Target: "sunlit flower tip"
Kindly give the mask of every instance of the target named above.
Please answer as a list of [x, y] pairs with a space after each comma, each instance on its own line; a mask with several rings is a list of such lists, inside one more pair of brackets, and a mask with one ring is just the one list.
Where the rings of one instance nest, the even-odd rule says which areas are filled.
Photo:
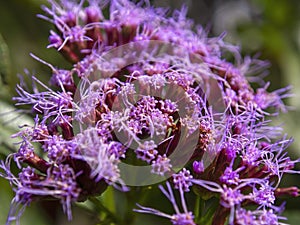
[[112, 23], [129, 27], [133, 27], [134, 28], [145, 21], [148, 21], [155, 20], [156, 15], [155, 11], [150, 9], [149, 6], [145, 8], [139, 7], [136, 6], [136, 5], [129, 1], [112, 1], [111, 8], [110, 7], [111, 19]]
[[256, 218], [251, 211], [248, 211], [242, 208], [240, 208], [236, 210], [235, 215], [235, 220], [238, 225], [253, 225], [255, 224], [255, 220]]
[[254, 211], [254, 215], [256, 215], [257, 219], [257, 223], [262, 224], [268, 224], [272, 225], [283, 224], [278, 221], [282, 220], [286, 220], [286, 218], [282, 216], [279, 216], [271, 209], [267, 210], [259, 210], [255, 212]]
[[225, 184], [230, 185], [237, 185], [240, 181], [239, 177], [239, 173], [237, 173], [245, 168], [241, 167], [237, 170], [233, 171], [232, 168], [233, 167], [227, 167], [224, 172], [222, 176], [220, 177], [220, 181]]
[[[24, 212], [24, 208], [22, 211], [17, 211], [21, 203], [25, 206], [29, 205], [33, 200], [49, 198], [52, 198], [60, 200], [63, 207], [64, 211], [68, 216], [68, 220], [72, 220], [71, 203], [76, 201], [81, 191], [76, 182], [76, 177], [73, 170], [67, 165], [61, 165], [57, 167], [49, 168], [46, 175], [39, 174], [37, 171], [30, 167], [26, 167], [21, 170], [17, 178], [12, 174], [9, 167], [10, 162], [8, 160], [5, 165], [1, 164], [1, 169], [5, 169], [5, 174], [5, 178], [11, 181], [11, 183], [14, 187], [14, 191], [17, 193], [13, 200], [11, 206], [11, 211], [9, 216], [8, 221], [16, 220], [18, 225], [21, 214]], [[2, 172], [0, 175], [2, 176], [4, 175]]]
[[69, 142], [62, 138], [61, 136], [54, 135], [49, 138], [50, 139], [45, 140], [43, 145], [42, 147], [47, 154], [49, 159], [54, 162], [59, 163], [65, 162], [67, 158], [70, 157], [70, 153], [75, 146], [71, 143], [73, 142]]
[[74, 91], [75, 89], [75, 85], [74, 83], [72, 71], [64, 70], [55, 70], [57, 71], [53, 71], [53, 74], [50, 80], [50, 84], [55, 86], [62, 87], [66, 89], [66, 91]]
[[269, 185], [267, 181], [266, 183], [261, 185], [258, 190], [255, 186], [253, 189], [253, 194], [252, 192], [253, 197], [252, 199], [261, 206], [265, 206], [269, 207], [273, 205], [275, 200], [274, 190], [275, 189], [270, 186]]
[[247, 210], [243, 208], [238, 208], [235, 213], [235, 224], [242, 225], [254, 225], [258, 224], [265, 225], [276, 225], [283, 224], [281, 225], [287, 224], [279, 221], [282, 221], [287, 220], [286, 218], [282, 216], [278, 216], [272, 209], [254, 210], [254, 211]]
[[158, 152], [155, 148], [157, 148], [157, 145], [153, 142], [155, 141], [151, 140], [149, 141], [145, 141], [144, 143], [140, 144], [138, 148], [135, 151], [137, 158], [138, 158], [149, 163], [154, 159], [155, 159]]
[[[155, 68], [154, 71], [148, 71], [151, 73], [149, 74], [154, 73], [152, 76], [141, 75], [138, 77], [138, 81], [144, 86], [146, 85], [150, 85], [154, 90], [158, 90], [168, 83], [166, 77], [162, 74], [156, 74]], [[176, 107], [176, 103], [172, 103], [170, 100], [166, 99], [164, 102], [162, 99], [161, 101], [162, 107], [161, 107], [163, 112], [169, 112], [165, 110], [163, 105], [167, 103], [165, 103], [165, 101], [169, 101], [167, 104], [171, 104], [169, 108], [173, 109]]]
[[243, 151], [242, 156], [243, 163], [250, 166], [257, 166], [259, 164], [261, 155], [262, 154], [261, 150], [259, 150], [255, 144], [249, 144], [245, 149], [245, 151]]
[[18, 185], [18, 180], [15, 176], [10, 169], [11, 165], [11, 162], [13, 158], [13, 155], [9, 155], [6, 159], [5, 161], [0, 160], [0, 177], [7, 179], [10, 183], [12, 185]]
[[98, 6], [96, 5], [92, 5], [86, 8], [85, 9], [85, 22], [86, 24], [100, 22], [102, 19], [103, 21], [103, 16], [102, 12]]
[[203, 173], [205, 168], [204, 167], [203, 161], [194, 161], [193, 164], [193, 170], [196, 174], [200, 174]]
[[174, 113], [177, 109], [178, 111], [178, 107], [176, 103], [171, 101], [172, 100], [167, 99], [163, 101], [164, 100], [161, 100], [159, 101], [161, 110], [164, 113], [170, 113], [168, 114]]
[[157, 174], [163, 176], [168, 172], [170, 172], [172, 167], [171, 162], [170, 164], [170, 159], [164, 154], [163, 156], [159, 155], [158, 155], [156, 159], [152, 161], [152, 167], [151, 172], [155, 174]]
[[[122, 153], [110, 154], [113, 153], [114, 144], [105, 143], [105, 140], [100, 137], [96, 128], [90, 128], [80, 133], [75, 137], [77, 146], [77, 151], [74, 151], [71, 156], [76, 159], [81, 160], [89, 165], [91, 169], [89, 176], [94, 179], [95, 182], [99, 182], [103, 180], [108, 184], [125, 191], [129, 189], [124, 185], [124, 183], [120, 177], [120, 171], [118, 167], [119, 160], [118, 157], [122, 156]], [[121, 147], [120, 145], [117, 146]]]
[[43, 119], [41, 122], [42, 124], [50, 118], [53, 118], [53, 122], [57, 122], [60, 118], [64, 118], [64, 114], [72, 112], [72, 98], [69, 93], [64, 92], [58, 93], [50, 89], [34, 77], [31, 78], [35, 81], [41, 85], [41, 86], [46, 88], [47, 90], [42, 92], [38, 92], [38, 90], [35, 90], [35, 93], [31, 94], [25, 90], [22, 86], [18, 85], [17, 88], [18, 97], [14, 97], [13, 100], [17, 101], [16, 105], [27, 105], [32, 106], [32, 111], [35, 113], [44, 115]]
[[190, 171], [185, 168], [183, 168], [179, 173], [175, 174], [172, 175], [174, 187], [177, 189], [181, 189], [186, 192], [188, 192], [190, 190], [189, 187], [192, 186], [192, 181], [193, 177], [190, 173]]
[[260, 108], [265, 109], [271, 107], [273, 107], [280, 110], [284, 112], [287, 112], [288, 107], [284, 104], [283, 99], [291, 97], [293, 95], [289, 92], [291, 91], [291, 87], [289, 86], [275, 91], [270, 93], [266, 91], [268, 90], [267, 89], [270, 84], [269, 81], [263, 88], [259, 88], [255, 91], [257, 92], [254, 99], [255, 102]]
[[173, 225], [196, 225], [196, 223], [194, 221], [194, 217], [192, 213], [190, 212], [183, 214], [177, 214], [172, 216], [171, 221]]
[[8, 158], [12, 157], [20, 170], [23, 166], [22, 163], [26, 163], [31, 166], [37, 169], [42, 172], [46, 172], [50, 165], [47, 161], [38, 156], [34, 151], [34, 148], [30, 141], [26, 140], [27, 139], [23, 137], [24, 139], [20, 144], [19, 151], [8, 156]]
[[126, 148], [125, 146], [118, 142], [115, 142], [113, 141], [109, 143], [108, 149], [108, 153], [111, 155], [115, 156], [116, 160], [117, 159], [125, 158], [125, 154], [127, 149]]
[[229, 144], [230, 145], [228, 145], [225, 147], [224, 148], [225, 153], [227, 161], [230, 162], [236, 158], [238, 151], [237, 153], [238, 148], [235, 146], [233, 146]]
[[63, 41], [59, 35], [53, 31], [51, 29], [49, 39], [49, 46], [48, 44], [47, 48], [58, 48], [62, 45]]
[[229, 208], [236, 206], [234, 205], [239, 205], [245, 198], [246, 197], [242, 194], [240, 189], [236, 188], [235, 189], [228, 187], [225, 186], [223, 189], [223, 191], [221, 194], [221, 200], [220, 202], [224, 207]]
[[20, 162], [23, 162], [29, 159], [31, 159], [35, 157], [34, 148], [31, 144], [31, 143], [27, 141], [23, 141], [21, 144], [19, 149], [17, 153], [15, 154], [14, 155], [14, 159], [18, 164], [20, 168]]

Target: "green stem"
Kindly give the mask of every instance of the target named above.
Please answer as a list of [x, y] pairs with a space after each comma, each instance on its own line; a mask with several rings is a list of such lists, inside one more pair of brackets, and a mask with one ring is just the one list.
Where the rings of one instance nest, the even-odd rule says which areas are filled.
[[197, 195], [195, 203], [194, 212], [194, 214], [197, 222], [198, 218], [199, 219], [200, 216], [201, 218], [200, 206], [200, 202], [201, 200], [199, 195]]
[[132, 187], [131, 191], [126, 193], [126, 198], [128, 206], [127, 211], [124, 222], [124, 225], [129, 225], [134, 223], [135, 219], [135, 214], [133, 211], [134, 208], [136, 208], [136, 203], [143, 204], [143, 203], [147, 198], [150, 192], [147, 188], [137, 187]]
[[201, 219], [203, 215], [205, 207], [205, 202], [198, 194], [195, 202], [194, 213], [196, 222], [199, 222]]
[[97, 211], [100, 211], [105, 213], [108, 218], [112, 220], [115, 224], [120, 224], [120, 222], [118, 218], [108, 209], [104, 206], [100, 200], [95, 197], [92, 197], [88, 199], [94, 204], [94, 205]]

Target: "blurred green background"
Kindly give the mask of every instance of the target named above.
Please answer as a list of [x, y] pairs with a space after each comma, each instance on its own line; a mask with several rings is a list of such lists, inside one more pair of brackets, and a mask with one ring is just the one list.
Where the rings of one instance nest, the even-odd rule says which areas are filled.
[[[283, 125], [285, 132], [295, 140], [289, 150], [293, 158], [300, 157], [300, 18], [300, 0], [294, 0], [194, 0], [153, 0], [152, 3], [158, 6], [164, 6], [178, 9], [184, 2], [189, 8], [188, 16], [211, 31], [209, 36], [219, 36], [223, 31], [227, 32], [226, 41], [240, 45], [244, 55], [254, 55], [260, 52], [260, 58], [271, 62], [270, 73], [265, 79], [271, 81], [270, 91], [292, 84], [294, 97], [287, 100], [287, 104], [293, 107], [291, 111], [277, 118], [275, 123]], [[46, 83], [51, 73], [50, 69], [30, 57], [28, 53], [33, 53], [44, 60], [60, 67], [70, 67], [54, 49], [47, 49], [49, 30], [53, 28], [49, 23], [37, 18], [35, 14], [42, 13], [40, 5], [47, 2], [43, 0], [0, 0], [0, 113], [14, 111], [13, 104], [11, 97], [15, 95], [15, 86], [19, 81], [18, 74], [24, 74], [24, 68], [36, 75]], [[60, 216], [62, 211], [58, 204], [53, 203], [50, 215], [40, 208], [41, 204], [33, 204], [26, 212], [22, 219], [22, 225], [37, 224], [41, 225], [88, 224], [93, 224], [93, 216], [86, 210], [87, 206], [81, 206], [75, 207], [74, 215], [75, 219], [71, 222], [66, 222], [64, 216]], [[2, 158], [15, 148], [12, 141], [9, 137], [18, 130], [18, 125], [30, 120], [30, 115], [20, 117], [15, 113], [0, 115], [0, 153]], [[0, 224], [4, 224], [13, 194], [7, 182], [0, 178]], [[285, 215], [290, 219], [286, 222], [295, 225], [299, 224], [300, 218], [300, 198], [288, 199], [287, 209]], [[300, 186], [300, 176], [292, 175], [284, 178], [284, 185], [293, 184]], [[145, 216], [142, 218], [151, 218], [148, 224], [159, 223], [151, 217]], [[146, 224], [144, 219], [142, 224]]]

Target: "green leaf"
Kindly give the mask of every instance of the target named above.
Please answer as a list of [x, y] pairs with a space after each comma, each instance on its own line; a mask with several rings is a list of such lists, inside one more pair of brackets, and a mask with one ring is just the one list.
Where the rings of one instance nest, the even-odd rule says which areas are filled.
[[207, 225], [211, 224], [214, 216], [214, 214], [219, 206], [219, 199], [215, 198], [217, 199], [211, 199], [207, 205], [206, 206], [206, 211], [202, 217], [197, 221], [199, 225], [200, 224], [203, 225]]
[[[13, 194], [10, 186], [8, 182], [3, 179], [0, 179], [0, 185], [1, 189], [0, 196], [1, 205], [0, 220], [0, 224], [5, 224], [9, 210], [10, 206], [11, 199], [13, 198]], [[43, 225], [50, 225], [48, 224], [46, 218], [36, 204], [32, 204], [30, 207], [26, 208], [25, 213], [21, 216], [20, 223], [20, 224], [25, 225], [30, 225], [34, 224]]]
[[18, 142], [19, 140], [11, 138], [11, 135], [17, 133], [21, 129], [18, 127], [26, 124], [27, 125], [33, 126], [33, 121], [29, 116], [19, 112], [13, 107], [7, 103], [2, 101], [0, 101], [0, 153], [1, 153], [6, 155], [13, 151], [17, 150], [16, 146], [14, 143]]
[[287, 217], [289, 219], [286, 221], [282, 221], [284, 222], [291, 225], [298, 225], [299, 223], [299, 211], [297, 210], [286, 210], [285, 212], [284, 210], [283, 216]]
[[9, 73], [10, 75], [10, 60], [8, 47], [3, 38], [1, 34], [0, 35], [0, 75], [1, 79], [4, 83], [6, 82], [6, 78]]

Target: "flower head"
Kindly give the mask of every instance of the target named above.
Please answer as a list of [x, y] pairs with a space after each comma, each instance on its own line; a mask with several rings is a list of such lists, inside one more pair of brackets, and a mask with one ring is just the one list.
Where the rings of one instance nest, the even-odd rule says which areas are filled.
[[[27, 105], [35, 116], [34, 127], [26, 126], [13, 137], [21, 138], [18, 151], [0, 163], [0, 175], [10, 182], [16, 195], [12, 202], [12, 207], [7, 224], [14, 219], [18, 220], [23, 210], [22, 206], [47, 197], [60, 200], [65, 213], [71, 218], [71, 204], [102, 194], [109, 185], [128, 192], [126, 170], [131, 167], [148, 173], [142, 175], [143, 181], [149, 178], [153, 184], [167, 178], [167, 189], [160, 186], [162, 192], [173, 205], [174, 215], [140, 205], [136, 212], [152, 214], [167, 218], [175, 225], [194, 225], [203, 218], [199, 212], [191, 213], [184, 195], [196, 195], [198, 200], [217, 202], [212, 219], [215, 224], [224, 224], [227, 219], [229, 224], [278, 224], [281, 219], [276, 201], [277, 196], [284, 195], [298, 196], [298, 187], [279, 188], [282, 176], [287, 173], [300, 173], [293, 168], [300, 160], [291, 160], [285, 151], [292, 140], [281, 134], [281, 129], [272, 125], [270, 118], [287, 109], [282, 100], [289, 96], [289, 88], [268, 92], [268, 84], [254, 89], [247, 75], [253, 76], [266, 69], [267, 64], [255, 58], [241, 56], [238, 48], [225, 42], [223, 37], [209, 38], [202, 28], [194, 25], [193, 21], [186, 18], [187, 8], [175, 11], [169, 18], [165, 16], [166, 10], [150, 6], [148, 1], [133, 2], [128, 0], [93, 0], [76, 2], [71, 0], [49, 1], [50, 7], [43, 6], [46, 16], [38, 15], [55, 26], [50, 32], [48, 47], [56, 49], [73, 65], [71, 69], [57, 68], [33, 55], [33, 58], [50, 67], [52, 76], [50, 82], [52, 89], [33, 76], [32, 92], [23, 85], [17, 85], [18, 96], [13, 98], [17, 105]], [[179, 193], [180, 205], [176, 200], [170, 182]], [[14, 161], [20, 170], [14, 174], [10, 166]], [[253, 211], [246, 210], [247, 205], [252, 205]], [[127, 174], [134, 179], [137, 172]], [[227, 60], [226, 55], [231, 55], [232, 60]], [[200, 209], [199, 202], [192, 202]], [[142, 181], [137, 186], [145, 185]]]

